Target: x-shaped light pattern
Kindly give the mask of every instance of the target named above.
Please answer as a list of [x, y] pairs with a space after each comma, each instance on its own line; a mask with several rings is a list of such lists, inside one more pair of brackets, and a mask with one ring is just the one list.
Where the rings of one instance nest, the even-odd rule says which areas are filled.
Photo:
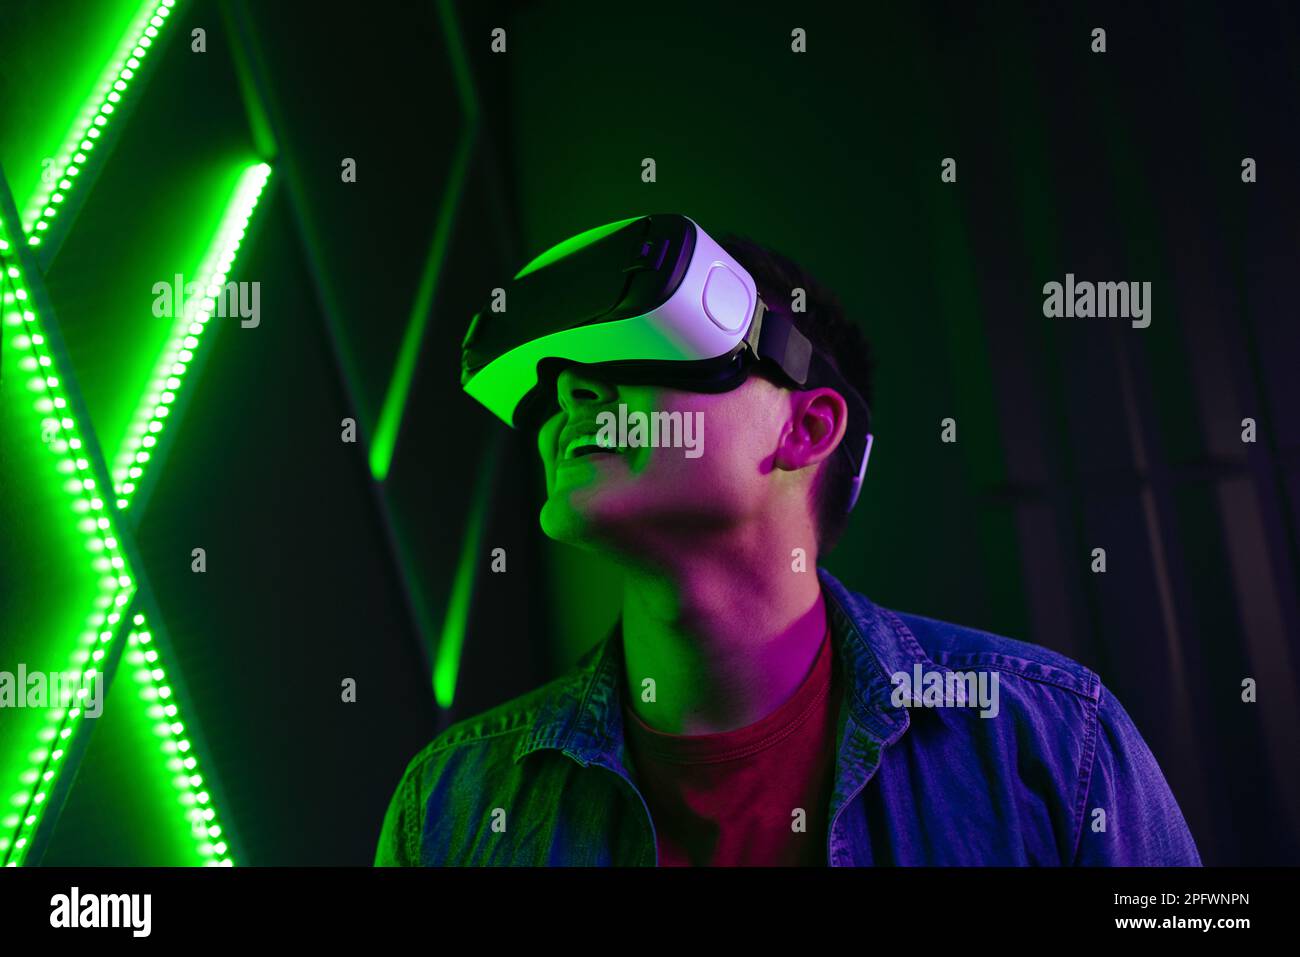
[[[44, 294], [39, 274], [29, 277], [6, 238], [1, 279], [6, 280], [4, 324], [19, 327], [14, 343], [31, 353], [21, 361], [32, 372], [43, 441], [57, 455], [56, 468], [68, 476], [67, 485], [102, 578], [101, 593], [73, 657], [74, 665], [88, 665], [79, 675], [88, 682], [129, 616], [126, 657], [162, 744], [163, 753], [198, 842], [198, 853], [210, 864], [233, 864], [167, 680], [137, 589], [119, 545], [119, 531], [132, 516], [104, 507], [101, 463], [84, 450], [77, 414], [63, 414], [70, 404], [61, 391], [57, 357], [47, 346], [38, 309], [26, 307], [28, 285]], [[143, 477], [150, 469], [171, 409], [213, 310], [213, 299], [232, 267], [247, 220], [270, 170], [262, 164], [245, 172], [224, 224], [200, 272], [208, 296], [178, 318], [124, 441], [112, 461], [113, 506], [120, 512], [129, 509]], [[25, 207], [24, 229], [0, 223], [0, 232], [43, 253], [35, 268], [48, 264], [63, 233], [59, 219], [88, 188], [84, 174], [143, 62], [174, 9], [177, 0], [145, 3], [99, 88], [90, 95], [46, 181]], [[451, 223], [478, 126], [478, 107], [451, 3], [439, 0], [438, 6], [467, 120], [458, 144], [449, 187], [440, 208], [435, 235], [386, 400], [370, 466], [378, 482], [386, 477], [427, 315], [449, 240]], [[52, 710], [19, 791], [10, 802], [22, 810], [0, 820], [15, 837], [0, 837], [0, 860], [13, 867], [24, 860], [67, 749], [83, 716], [76, 707]], [[435, 667], [434, 684], [440, 706], [451, 706], [473, 577], [471, 570], [487, 501], [478, 495], [453, 587]]]
[[[358, 437], [366, 451], [373, 480], [382, 488], [391, 469], [430, 316], [453, 237], [454, 227], [480, 131], [480, 105], [452, 0], [436, 0], [436, 8], [464, 120], [456, 141], [450, 171], [434, 221], [434, 230], [373, 434], [363, 427]], [[396, 569], [411, 600], [411, 611], [417, 631], [434, 658], [431, 679], [437, 705], [444, 710], [452, 707], [479, 563], [479, 551], [490, 504], [490, 483], [479, 483], [470, 504], [465, 533], [438, 635], [418, 596], [428, 586], [417, 579], [399, 536], [394, 542]], [[297, 209], [305, 256], [321, 294], [324, 317], [336, 340], [344, 339], [332, 274], [306, 226], [306, 201], [297, 178], [287, 174], [289, 203]], [[252, 77], [249, 85], [267, 91], [251, 112], [268, 115], [271, 127], [283, 129], [283, 120], [260, 54], [250, 29], [245, 31]], [[359, 378], [344, 349], [338, 353], [342, 385], [354, 407], [358, 404], [354, 387]], [[479, 474], [493, 474], [503, 440], [501, 432], [494, 432], [480, 463]], [[389, 499], [382, 490], [378, 500], [386, 522], [391, 524]], [[245, 4], [234, 3], [237, 12]]]
[[[436, 218], [434, 235], [386, 394], [369, 457], [372, 474], [376, 481], [384, 482], [390, 469], [434, 297], [451, 239], [452, 228], [463, 191], [464, 181], [479, 132], [481, 110], [451, 0], [438, 0], [437, 6], [464, 118], [454, 153], [451, 174]], [[466, 632], [481, 542], [489, 504], [487, 483], [480, 483], [471, 503], [467, 527], [447, 604], [433, 668], [432, 683], [437, 704], [446, 710], [452, 707]], [[496, 466], [499, 441], [489, 442], [479, 474], [492, 474]]]
[[161, 742], [161, 751], [196, 841], [197, 855], [209, 865], [230, 866], [234, 861], [200, 769], [145, 613], [131, 610], [138, 588], [123, 541], [134, 525], [126, 512], [146, 471], [150, 469], [169, 416], [233, 265], [255, 207], [270, 174], [270, 167], [260, 163], [245, 170], [199, 270], [202, 298], [191, 298], [179, 315], [115, 460], [110, 504], [105, 469], [79, 420], [72, 370], [63, 368], [59, 351], [51, 347], [54, 319], [35, 260], [21, 256], [15, 242], [38, 247], [49, 223], [65, 208], [89, 152], [176, 1], [146, 5], [134, 43], [106, 92], [96, 90], [73, 138], [75, 148], [63, 157], [56, 191], [28, 205], [42, 210], [24, 233], [0, 207], [0, 279], [3, 290], [0, 334], [11, 336], [35, 399], [34, 431], [55, 456], [54, 468], [64, 479], [100, 581], [100, 592], [73, 653], [68, 674], [79, 686], [70, 708], [52, 708], [9, 807], [19, 809], [0, 820], [11, 836], [0, 837], [0, 857], [8, 867], [24, 863], [69, 749], [86, 718], [81, 706], [120, 629], [128, 627], [126, 656], [143, 705]]

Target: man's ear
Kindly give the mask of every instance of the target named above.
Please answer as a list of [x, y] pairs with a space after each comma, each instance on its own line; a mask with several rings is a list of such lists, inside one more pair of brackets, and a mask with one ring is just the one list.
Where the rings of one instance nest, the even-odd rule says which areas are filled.
[[847, 404], [839, 393], [827, 386], [810, 390], [791, 392], [790, 418], [774, 458], [775, 467], [793, 471], [818, 464], [832, 454], [842, 440], [847, 426]]

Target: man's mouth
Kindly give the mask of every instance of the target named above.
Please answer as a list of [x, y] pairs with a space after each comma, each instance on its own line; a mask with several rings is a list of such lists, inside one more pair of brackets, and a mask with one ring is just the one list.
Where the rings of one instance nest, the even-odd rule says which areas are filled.
[[568, 440], [561, 451], [560, 460], [567, 461], [591, 455], [616, 455], [620, 453], [619, 449], [611, 444], [607, 440], [603, 441], [598, 433], [585, 433], [575, 435]]

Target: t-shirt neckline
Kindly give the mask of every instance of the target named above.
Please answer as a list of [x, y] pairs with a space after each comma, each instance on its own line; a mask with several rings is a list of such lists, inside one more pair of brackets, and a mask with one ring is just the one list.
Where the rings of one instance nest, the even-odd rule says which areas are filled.
[[717, 763], [744, 759], [774, 746], [799, 730], [822, 703], [831, 690], [833, 670], [833, 646], [829, 624], [811, 670], [794, 693], [773, 712], [750, 725], [728, 731], [699, 735], [673, 734], [656, 730], [645, 723], [625, 699], [623, 707], [624, 724], [630, 744], [634, 750], [662, 762], [676, 764]]

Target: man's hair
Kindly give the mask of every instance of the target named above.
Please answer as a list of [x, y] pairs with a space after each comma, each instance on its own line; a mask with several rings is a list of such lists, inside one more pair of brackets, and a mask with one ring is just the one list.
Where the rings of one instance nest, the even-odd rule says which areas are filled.
[[[800, 265], [782, 254], [742, 236], [724, 235], [718, 243], [750, 273], [764, 302], [774, 311], [790, 317], [796, 326], [870, 405], [873, 399], [874, 371], [875, 362], [870, 343], [857, 325], [847, 317], [837, 296], [821, 284]], [[848, 457], [837, 449], [823, 464], [813, 490], [818, 549], [824, 554], [834, 547], [847, 526], [849, 497], [856, 472]], [[793, 312], [792, 305], [796, 288], [804, 291], [804, 312]]]

